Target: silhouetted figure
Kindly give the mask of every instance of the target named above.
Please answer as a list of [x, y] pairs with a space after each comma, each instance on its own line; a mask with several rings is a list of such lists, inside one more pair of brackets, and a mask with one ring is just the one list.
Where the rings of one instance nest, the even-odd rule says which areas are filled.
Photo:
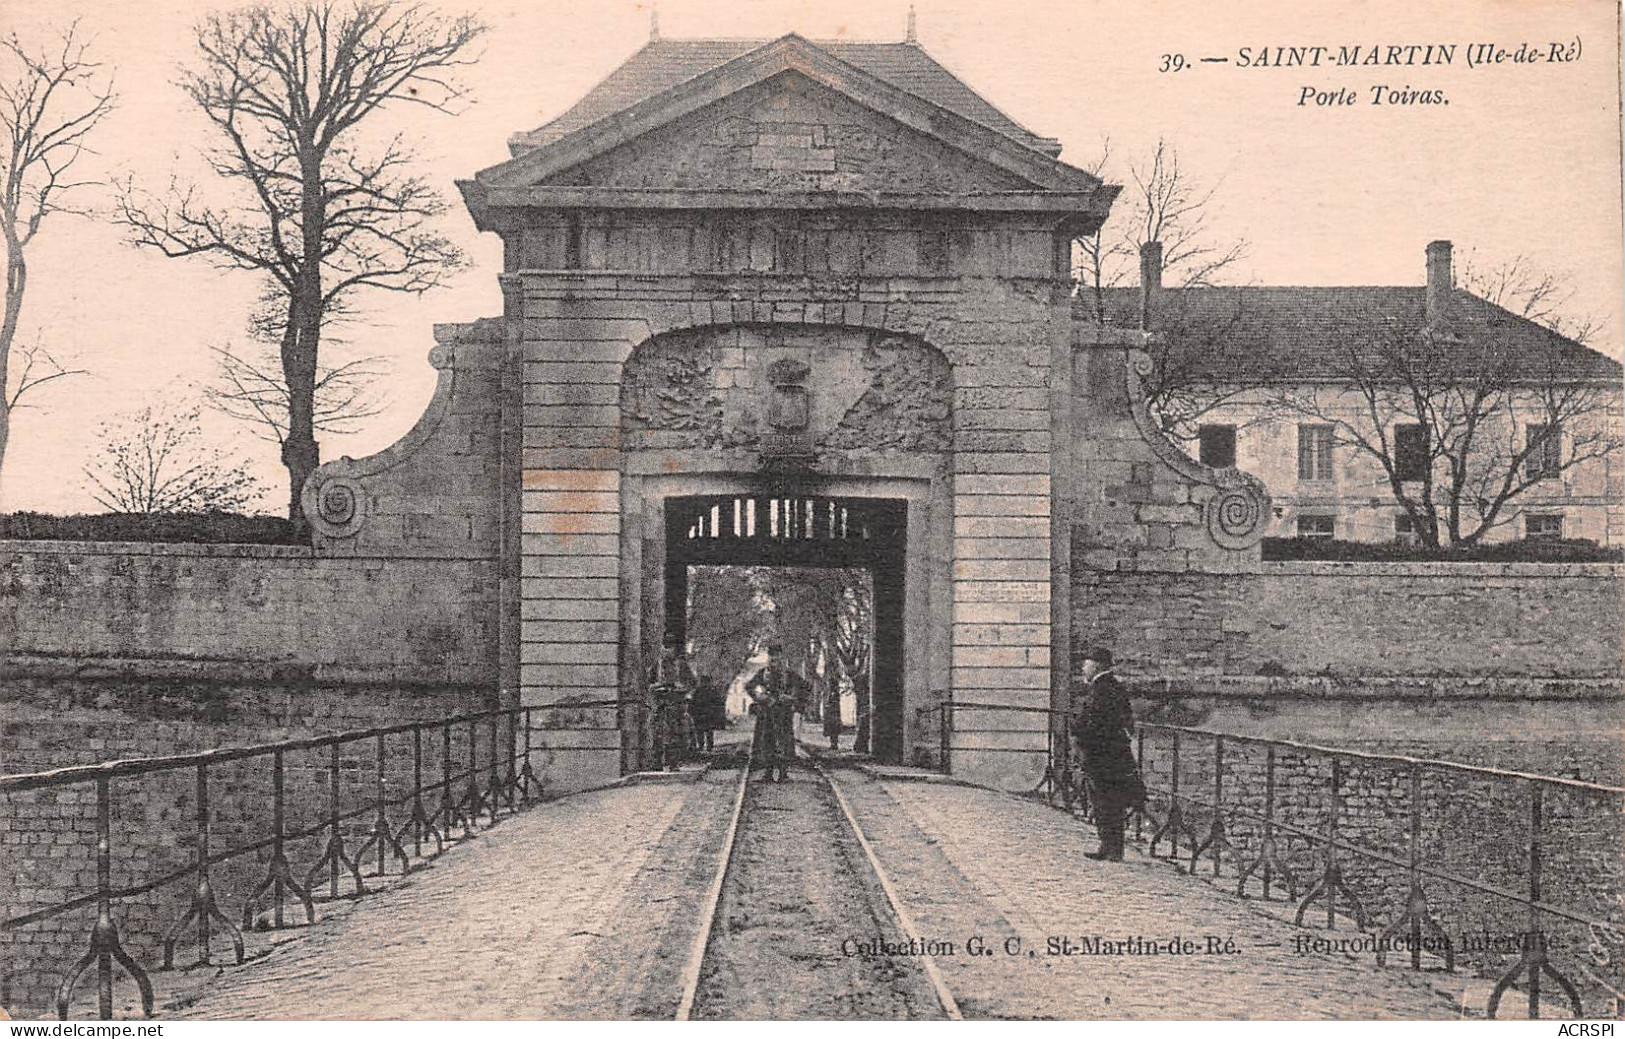
[[649, 673], [649, 699], [654, 741], [654, 769], [675, 770], [685, 755], [688, 745], [688, 699], [696, 683], [694, 672], [687, 660], [681, 642], [674, 636], [668, 635], [659, 658]]
[[1121, 861], [1124, 856], [1124, 832], [1128, 810], [1145, 801], [1146, 793], [1132, 749], [1130, 734], [1134, 722], [1127, 694], [1113, 672], [1114, 661], [1110, 649], [1092, 648], [1084, 657], [1081, 674], [1082, 688], [1076, 691], [1071, 733], [1086, 774], [1100, 845], [1088, 858]]
[[746, 687], [754, 700], [756, 714], [756, 753], [770, 780], [780, 782], [787, 780], [788, 765], [793, 755], [793, 720], [796, 706], [804, 697], [804, 681], [786, 665], [781, 645], [774, 643], [767, 647], [769, 662]]
[[724, 690], [709, 676], [701, 676], [698, 680], [689, 703], [689, 711], [692, 722], [696, 750], [710, 751], [714, 749], [714, 732], [726, 724]]

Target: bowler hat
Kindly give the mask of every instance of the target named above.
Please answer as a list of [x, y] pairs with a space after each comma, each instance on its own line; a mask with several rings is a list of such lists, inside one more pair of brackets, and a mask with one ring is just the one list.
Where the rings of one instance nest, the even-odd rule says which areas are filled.
[[1104, 668], [1110, 668], [1114, 666], [1113, 654], [1108, 648], [1096, 646], [1090, 649], [1085, 653], [1083, 659], [1096, 661]]

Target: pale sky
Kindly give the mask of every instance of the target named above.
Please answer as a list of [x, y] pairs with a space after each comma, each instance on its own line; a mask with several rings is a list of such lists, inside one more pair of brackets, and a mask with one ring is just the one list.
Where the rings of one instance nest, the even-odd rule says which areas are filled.
[[[1010, 116], [1066, 146], [1061, 158], [1088, 165], [1106, 135], [1122, 159], [1143, 152], [1161, 135], [1177, 145], [1186, 169], [1221, 186], [1215, 230], [1252, 242], [1236, 280], [1264, 284], [1421, 284], [1425, 243], [1447, 237], [1485, 263], [1526, 255], [1536, 266], [1566, 274], [1575, 290], [1574, 310], [1602, 320], [1604, 350], [1618, 357], [1625, 310], [1622, 299], [1619, 61], [1616, 0], [1292, 3], [916, 0], [920, 44]], [[97, 511], [80, 476], [102, 418], [213, 378], [211, 346], [241, 340], [254, 278], [136, 251], [106, 222], [56, 216], [29, 253], [32, 279], [21, 326], [94, 375], [45, 391], [15, 421], [1, 510]], [[479, 12], [492, 27], [481, 61], [465, 75], [478, 103], [456, 118], [411, 111], [400, 124], [422, 141], [422, 168], [455, 201], [453, 181], [505, 159], [508, 134], [537, 126], [567, 107], [649, 38], [648, 6], [631, 0], [512, 0], [484, 4]], [[174, 169], [193, 175], [201, 125], [174, 84], [176, 65], [189, 57], [190, 26], [214, 4], [181, 0], [0, 0], [0, 24], [32, 39], [77, 14], [117, 76], [119, 107], [95, 138], [94, 174], [162, 187]], [[348, 335], [360, 350], [394, 358], [388, 409], [357, 436], [323, 439], [323, 459], [371, 453], [396, 440], [418, 418], [433, 388], [431, 325], [500, 314], [498, 238], [478, 234], [458, 202], [444, 225], [471, 252], [473, 267], [422, 299], [385, 294], [357, 298], [365, 312]], [[908, 0], [660, 0], [660, 25], [665, 37], [774, 37], [793, 30], [811, 38], [902, 39]], [[1388, 46], [1455, 44], [1454, 63], [1446, 67], [1239, 68], [1240, 48]], [[1581, 56], [1573, 62], [1465, 67], [1470, 44], [1571, 44], [1578, 38]], [[269, 485], [268, 510], [286, 500], [274, 446], [240, 436], [229, 421], [213, 418], [210, 432], [236, 440]], [[1370, 87], [1444, 91], [1449, 105], [1371, 106]], [[1355, 106], [1320, 108], [1296, 105], [1303, 87], [1356, 92]], [[1164, 54], [1231, 58], [1176, 73], [1158, 72]]]

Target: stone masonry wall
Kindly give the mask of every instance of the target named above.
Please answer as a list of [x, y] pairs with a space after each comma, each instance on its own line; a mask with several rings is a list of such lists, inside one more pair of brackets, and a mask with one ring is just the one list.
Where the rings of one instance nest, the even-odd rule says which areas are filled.
[[1245, 572], [1126, 570], [1077, 565], [1087, 549], [1080, 539], [1074, 540], [1074, 647], [1079, 651], [1096, 642], [1113, 645], [1121, 661], [1137, 676], [1200, 687], [1222, 678], [1453, 676], [1474, 679], [1617, 679], [1621, 672], [1625, 617], [1621, 567], [1606, 564], [1308, 563], [1256, 563]]
[[[485, 559], [324, 559], [305, 549], [279, 547], [10, 542], [0, 545], [0, 769], [17, 774], [117, 758], [154, 756], [316, 735], [479, 710], [496, 703], [495, 566]], [[94, 792], [90, 785], [0, 797], [0, 914], [11, 916], [84, 895], [94, 884]], [[114, 885], [141, 883], [187, 866], [193, 839], [192, 775], [189, 771], [115, 783]], [[17, 1008], [41, 1014], [58, 972], [87, 942], [91, 919], [81, 910], [0, 937], [0, 970]], [[269, 763], [261, 759], [220, 766], [212, 782], [216, 850], [264, 838], [269, 831]], [[125, 939], [150, 967], [160, 934], [184, 910], [185, 884], [120, 903], [119, 920]], [[325, 762], [306, 751], [288, 760], [288, 827], [300, 831], [314, 825], [326, 810]], [[223, 865], [214, 879], [225, 909], [235, 913], [265, 868], [262, 851]], [[352, 803], [371, 787], [372, 746], [345, 748], [343, 796]], [[321, 850], [314, 836], [295, 843], [295, 869], [307, 870]], [[393, 738], [392, 789], [398, 790], [409, 747]], [[455, 761], [466, 760], [466, 733], [454, 733]]]

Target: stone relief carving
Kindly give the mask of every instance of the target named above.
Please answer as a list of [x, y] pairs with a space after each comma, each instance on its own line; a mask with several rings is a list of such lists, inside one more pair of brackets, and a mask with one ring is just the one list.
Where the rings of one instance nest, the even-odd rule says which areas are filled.
[[1166, 436], [1151, 414], [1142, 380], [1153, 372], [1153, 359], [1144, 350], [1127, 349], [1125, 371], [1129, 407], [1136, 425], [1144, 439], [1163, 462], [1191, 481], [1214, 488], [1215, 492], [1204, 504], [1204, 518], [1209, 535], [1216, 545], [1229, 550], [1243, 550], [1256, 545], [1263, 537], [1269, 514], [1270, 499], [1265, 485], [1255, 476], [1235, 468], [1211, 468], [1192, 459]]
[[716, 384], [714, 348], [687, 336], [678, 341], [667, 341], [660, 349], [647, 351], [628, 364], [625, 374], [627, 390], [623, 395], [623, 416], [632, 428], [671, 431], [688, 434], [683, 440], [696, 446], [717, 447], [723, 444], [723, 398]]
[[948, 363], [941, 355], [895, 336], [872, 341], [864, 351], [863, 366], [870, 374], [869, 389], [851, 406], [822, 445], [843, 450], [866, 448], [879, 450], [924, 451], [945, 451], [952, 447], [951, 382]]
[[803, 457], [817, 452], [943, 451], [952, 444], [951, 369], [943, 355], [914, 339], [853, 330], [774, 329], [747, 332], [748, 347], [735, 345], [739, 330], [706, 330], [666, 336], [642, 345], [627, 363], [623, 377], [622, 412], [628, 449], [741, 449]]
[[811, 83], [775, 86], [765, 97], [755, 90], [718, 106], [721, 111], [705, 121], [689, 120], [654, 132], [552, 178], [555, 183], [617, 187], [848, 190], [937, 193], [1021, 189], [1031, 185], [1015, 175], [969, 157], [922, 135], [878, 124], [886, 118]]

